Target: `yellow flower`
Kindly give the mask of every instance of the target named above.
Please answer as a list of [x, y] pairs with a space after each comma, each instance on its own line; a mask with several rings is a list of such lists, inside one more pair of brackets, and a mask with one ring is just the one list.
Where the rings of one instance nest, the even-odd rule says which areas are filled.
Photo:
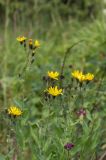
[[55, 87], [51, 87], [47, 90], [49, 94], [53, 96], [57, 96], [61, 94], [62, 94], [62, 89], [58, 89], [58, 87], [56, 85]]
[[32, 49], [33, 49], [33, 43], [32, 39], [29, 39], [29, 48]]
[[29, 39], [29, 45], [32, 45], [33, 44], [32, 39]]
[[77, 70], [73, 72], [72, 71], [72, 76], [77, 79], [81, 82], [82, 81], [90, 81], [94, 79], [94, 75], [90, 73], [84, 74], [81, 72]]
[[19, 36], [18, 38], [17, 36], [17, 41], [19, 41], [20, 43], [24, 43], [22, 42], [26, 41], [27, 38], [23, 36]]
[[85, 81], [85, 75], [79, 75], [77, 79], [81, 82], [81, 81]]
[[72, 76], [80, 81], [80, 82], [85, 80], [85, 76], [81, 71], [75, 70], [76, 71], [72, 72]]
[[37, 40], [35, 40], [34, 45], [35, 48], [39, 48], [40, 46], [40, 42]]
[[90, 73], [87, 73], [85, 76], [85, 80], [86, 80], [90, 81], [94, 79], [94, 75]]
[[34, 45], [35, 48], [39, 48], [40, 46], [40, 42], [37, 40], [35, 40]]
[[16, 106], [10, 106], [7, 111], [8, 111], [8, 114], [14, 116], [18, 116], [22, 115], [22, 113], [21, 109]]
[[49, 72], [48, 70], [48, 77], [50, 77], [52, 79], [58, 80], [59, 73], [57, 72], [52, 72], [54, 71]]
[[82, 72], [81, 72], [77, 70], [76, 70], [72, 72], [72, 76], [75, 78], [76, 78], [80, 75], [82, 75]]

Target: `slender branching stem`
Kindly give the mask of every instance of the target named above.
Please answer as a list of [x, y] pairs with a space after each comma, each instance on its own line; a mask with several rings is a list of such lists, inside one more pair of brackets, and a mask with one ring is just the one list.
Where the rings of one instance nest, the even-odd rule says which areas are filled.
[[[68, 55], [72, 48], [79, 44], [80, 43], [84, 41], [85, 40], [81, 40], [75, 43], [71, 46], [67, 48], [65, 53], [64, 56], [61, 68], [60, 73], [60, 77], [62, 77], [64, 73], [64, 70], [66, 62]], [[62, 86], [62, 78], [60, 78], [60, 86]]]

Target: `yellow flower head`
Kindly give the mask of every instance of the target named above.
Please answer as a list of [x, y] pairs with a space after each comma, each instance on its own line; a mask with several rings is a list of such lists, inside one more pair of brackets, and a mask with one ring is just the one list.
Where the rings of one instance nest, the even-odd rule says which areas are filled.
[[85, 76], [85, 80], [90, 81], [94, 79], [94, 75], [90, 73], [87, 73]]
[[32, 39], [29, 39], [29, 48], [32, 49], [33, 49], [33, 43]]
[[62, 94], [62, 89], [58, 89], [58, 87], [56, 85], [55, 87], [51, 87], [47, 90], [49, 94], [53, 96], [57, 96], [61, 94]]
[[18, 116], [22, 115], [22, 113], [21, 109], [16, 106], [10, 106], [7, 111], [8, 111], [8, 114], [14, 116]]
[[32, 45], [33, 43], [32, 39], [29, 39], [29, 45]]
[[39, 48], [40, 46], [40, 42], [37, 40], [35, 40], [34, 45], [35, 48]]
[[85, 80], [85, 76], [81, 71], [75, 70], [76, 71], [72, 72], [72, 76], [77, 79], [81, 82]]
[[48, 77], [50, 77], [52, 79], [58, 80], [59, 73], [57, 72], [52, 72], [54, 71], [49, 72], [48, 70]]
[[17, 36], [17, 41], [19, 41], [21, 43], [25, 42], [27, 38], [23, 36], [19, 36], [18, 38]]

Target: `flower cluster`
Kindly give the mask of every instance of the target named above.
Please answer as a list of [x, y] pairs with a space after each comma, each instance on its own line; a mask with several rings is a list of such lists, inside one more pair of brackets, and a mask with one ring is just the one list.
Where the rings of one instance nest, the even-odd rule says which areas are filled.
[[55, 86], [55, 80], [59, 80], [59, 73], [56, 71], [48, 71], [47, 76], [47, 78], [48, 82], [51, 82], [47, 84], [49, 84], [48, 90], [47, 88], [46, 91], [48, 94], [49, 95], [53, 96], [54, 97], [58, 96], [63, 94], [63, 91], [60, 87], [60, 90], [56, 84]]
[[80, 116], [86, 116], [86, 112], [85, 109], [81, 108], [78, 112], [77, 110], [77, 115]]
[[32, 39], [29, 39], [29, 48], [34, 50], [35, 49], [40, 47], [40, 42], [37, 40], [34, 41], [34, 43]]
[[90, 81], [94, 79], [94, 75], [90, 73], [85, 74], [84, 75], [82, 71], [76, 70], [72, 72], [72, 76], [81, 82], [86, 81]]
[[74, 146], [74, 144], [72, 143], [68, 143], [64, 145], [64, 148], [67, 150], [71, 150]]
[[84, 108], [80, 108], [77, 112], [77, 113], [79, 120], [80, 124], [83, 124], [84, 120], [84, 119], [86, 116], [86, 110]]
[[28, 40], [28, 44], [29, 48], [33, 50], [35, 50], [35, 49], [40, 47], [40, 42], [37, 40], [34, 41], [34, 43], [32, 39], [29, 39], [29, 41], [26, 37], [22, 36], [20, 36], [16, 38], [18, 42], [19, 40], [20, 44], [24, 44], [25, 48], [26, 46], [26, 41]]
[[26, 68], [30, 68], [30, 65], [35, 61], [35, 57], [36, 49], [40, 47], [40, 42], [37, 40], [33, 41], [35, 40], [29, 39], [23, 36], [20, 36], [16, 38], [19, 43], [24, 46], [24, 47], [26, 54], [27, 52], [26, 57], [27, 55], [25, 65], [22, 70], [20, 74], [19, 72], [19, 77], [21, 77], [23, 73], [26, 73], [24, 71], [28, 69]]
[[21, 115], [22, 115], [22, 113], [21, 109], [16, 106], [10, 106], [7, 111], [8, 111], [8, 114], [12, 116], [17, 117]]

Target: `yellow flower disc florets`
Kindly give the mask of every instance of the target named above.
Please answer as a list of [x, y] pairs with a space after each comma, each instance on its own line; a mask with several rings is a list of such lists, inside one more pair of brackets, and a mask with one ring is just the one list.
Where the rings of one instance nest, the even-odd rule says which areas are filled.
[[48, 77], [52, 79], [58, 80], [59, 74], [58, 72], [52, 72], [54, 71], [49, 72], [48, 70]]
[[19, 36], [18, 38], [17, 36], [17, 41], [19, 41], [20, 43], [24, 43], [22, 42], [26, 41], [27, 38], [23, 36]]
[[8, 111], [8, 114], [14, 116], [18, 116], [22, 115], [22, 113], [21, 109], [16, 106], [10, 106], [7, 111]]
[[62, 89], [58, 89], [58, 87], [57, 86], [53, 87], [48, 88], [48, 90], [47, 90], [49, 94], [53, 96], [57, 96], [61, 94], [62, 94]]

